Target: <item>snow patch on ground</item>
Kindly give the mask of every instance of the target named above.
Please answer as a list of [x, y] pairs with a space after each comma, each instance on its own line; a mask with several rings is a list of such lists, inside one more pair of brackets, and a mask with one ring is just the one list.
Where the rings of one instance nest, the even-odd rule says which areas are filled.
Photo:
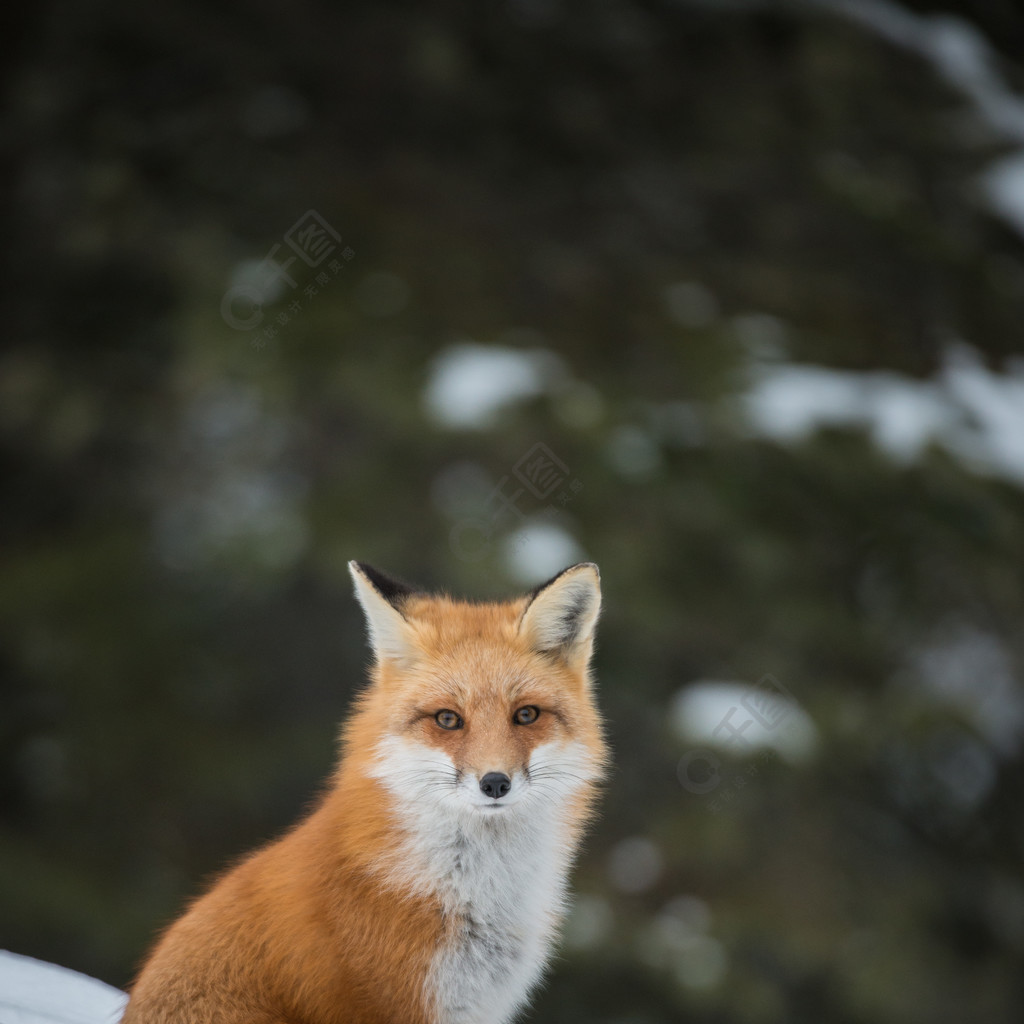
[[31, 958], [0, 950], [0, 1021], [4, 1024], [115, 1024], [121, 1017], [128, 999], [125, 993], [83, 974]]

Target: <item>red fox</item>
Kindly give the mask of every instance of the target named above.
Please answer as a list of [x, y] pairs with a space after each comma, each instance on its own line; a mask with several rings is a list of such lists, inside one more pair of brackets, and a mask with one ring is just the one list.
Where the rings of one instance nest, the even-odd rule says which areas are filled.
[[592, 563], [575, 564], [525, 596], [505, 603], [469, 603], [423, 594], [360, 562], [348, 564], [366, 619], [375, 660], [370, 682], [343, 730], [341, 761], [318, 808], [280, 839], [243, 860], [167, 929], [145, 962], [132, 991], [122, 1024], [505, 1024], [523, 1007], [543, 971], [565, 908], [567, 877], [608, 761], [589, 666], [601, 599], [598, 568]]

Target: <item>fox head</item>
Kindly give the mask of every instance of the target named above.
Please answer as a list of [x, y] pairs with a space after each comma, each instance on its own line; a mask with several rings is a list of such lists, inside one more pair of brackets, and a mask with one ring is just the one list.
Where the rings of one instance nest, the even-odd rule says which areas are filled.
[[555, 810], [583, 822], [606, 759], [589, 667], [601, 601], [599, 572], [592, 562], [571, 566], [526, 595], [503, 603], [469, 603], [419, 592], [360, 562], [349, 563], [357, 597], [364, 610], [375, 661], [370, 685], [345, 735], [346, 757], [360, 761], [363, 772], [379, 780], [404, 807], [416, 809], [416, 817], [453, 817], [465, 822], [516, 818]]

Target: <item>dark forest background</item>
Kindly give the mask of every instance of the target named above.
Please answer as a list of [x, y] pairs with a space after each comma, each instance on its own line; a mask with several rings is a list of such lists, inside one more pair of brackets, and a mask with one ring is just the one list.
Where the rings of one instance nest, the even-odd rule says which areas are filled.
[[[497, 0], [481, 4], [45, 1], [8, 8], [0, 41], [3, 88], [0, 402], [0, 945], [126, 985], [153, 935], [213, 871], [284, 828], [314, 799], [333, 762], [337, 727], [364, 675], [367, 652], [344, 564], [356, 557], [428, 586], [482, 598], [523, 590], [579, 557], [600, 563], [606, 600], [596, 667], [617, 767], [574, 883], [579, 899], [552, 977], [528, 1021], [891, 1024], [1019, 1020], [1024, 1002], [1024, 346], [1024, 169], [1024, 15], [1012, 1], [887, 4]], [[756, 745], [708, 728], [708, 717], [767, 686], [789, 703]]]

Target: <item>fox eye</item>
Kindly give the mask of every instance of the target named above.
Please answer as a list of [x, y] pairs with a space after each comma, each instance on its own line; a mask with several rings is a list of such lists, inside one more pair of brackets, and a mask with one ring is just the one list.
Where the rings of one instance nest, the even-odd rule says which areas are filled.
[[456, 730], [462, 728], [463, 724], [463, 719], [455, 712], [451, 710], [445, 709], [437, 712], [434, 717], [438, 725], [442, 728], [448, 730]]
[[530, 705], [518, 709], [515, 713], [513, 717], [515, 724], [522, 725], [528, 725], [534, 723], [539, 716], [540, 710], [535, 706]]

